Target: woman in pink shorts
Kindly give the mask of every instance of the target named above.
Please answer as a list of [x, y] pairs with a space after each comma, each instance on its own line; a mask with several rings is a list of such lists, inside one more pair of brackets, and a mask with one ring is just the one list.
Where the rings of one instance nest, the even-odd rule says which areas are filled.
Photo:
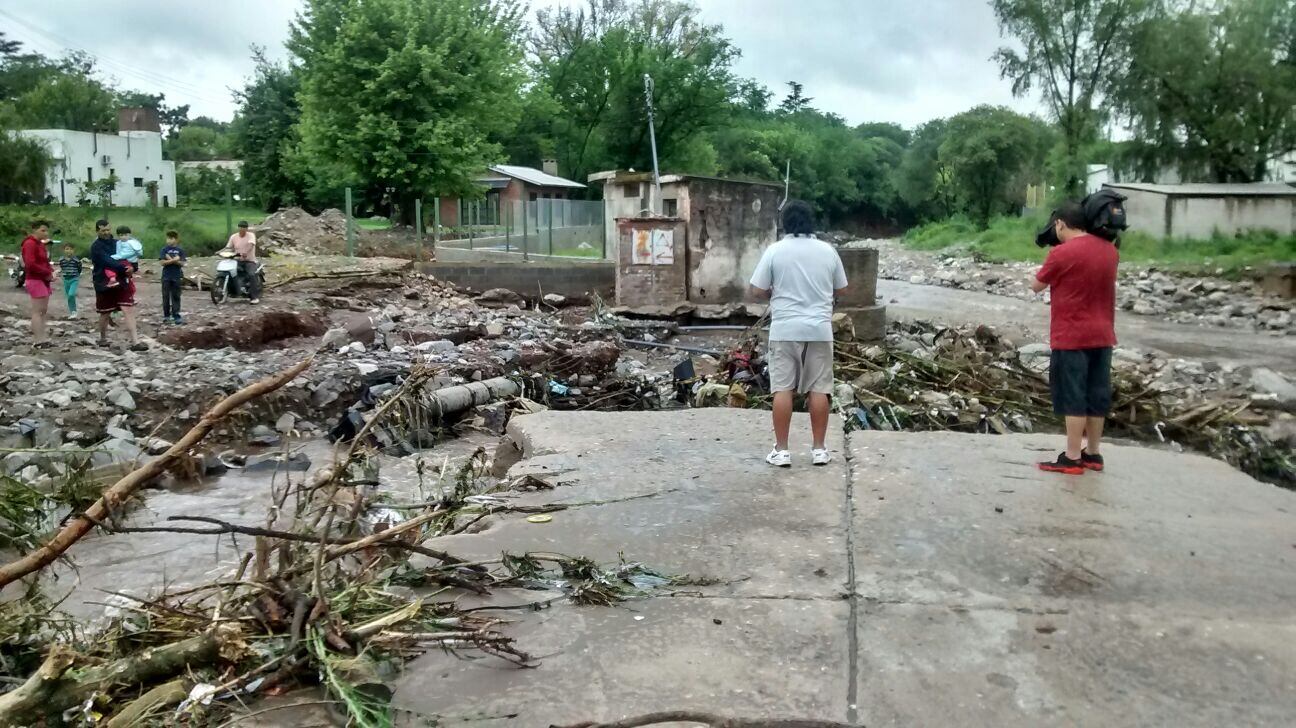
[[39, 220], [32, 223], [31, 234], [21, 243], [21, 253], [25, 277], [25, 287], [31, 299], [31, 316], [33, 343], [33, 348], [42, 349], [50, 347], [46, 325], [48, 305], [54, 273], [45, 243], [48, 237], [48, 224]]

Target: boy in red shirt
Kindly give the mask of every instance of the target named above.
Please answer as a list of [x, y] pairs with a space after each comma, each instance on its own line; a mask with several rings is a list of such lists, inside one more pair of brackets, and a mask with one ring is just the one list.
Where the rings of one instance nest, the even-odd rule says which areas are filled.
[[1111, 354], [1116, 342], [1114, 327], [1116, 278], [1119, 252], [1111, 242], [1085, 232], [1084, 214], [1079, 204], [1069, 201], [1053, 213], [1053, 222], [1060, 244], [1052, 248], [1031, 287], [1037, 293], [1051, 288], [1050, 383], [1054, 411], [1065, 418], [1066, 450], [1054, 461], [1038, 463], [1041, 470], [1079, 475], [1088, 470], [1104, 470], [1100, 446], [1105, 417], [1111, 406]]

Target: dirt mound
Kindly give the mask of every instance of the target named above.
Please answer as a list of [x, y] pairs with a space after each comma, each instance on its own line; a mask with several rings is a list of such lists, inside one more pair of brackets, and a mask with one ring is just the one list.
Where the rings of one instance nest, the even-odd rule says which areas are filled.
[[159, 336], [158, 341], [174, 347], [185, 349], [214, 349], [228, 347], [244, 351], [258, 351], [283, 340], [306, 336], [320, 336], [327, 328], [323, 317], [318, 314], [277, 311], [264, 311], [257, 314], [217, 324], [187, 328], [171, 329]]
[[274, 213], [250, 230], [257, 236], [259, 245], [265, 252], [282, 255], [335, 253], [341, 250], [345, 241], [346, 222], [344, 213], [336, 209], [327, 209], [317, 217], [298, 207], [289, 207]]

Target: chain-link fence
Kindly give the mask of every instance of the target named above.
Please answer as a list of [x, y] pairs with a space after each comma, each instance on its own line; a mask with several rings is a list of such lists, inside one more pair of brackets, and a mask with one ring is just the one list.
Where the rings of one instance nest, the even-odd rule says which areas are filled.
[[497, 200], [476, 202], [468, 201], [459, 203], [458, 216], [459, 225], [441, 228], [439, 247], [514, 253], [521, 257], [538, 256], [568, 257], [601, 259], [606, 257], [607, 249], [603, 203], [599, 201], [556, 199], [540, 199], [529, 201], [501, 201]]

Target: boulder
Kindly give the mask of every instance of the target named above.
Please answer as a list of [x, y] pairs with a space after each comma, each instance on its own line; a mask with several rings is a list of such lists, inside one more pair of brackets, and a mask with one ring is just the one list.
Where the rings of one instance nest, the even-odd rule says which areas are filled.
[[125, 387], [119, 386], [108, 392], [107, 397], [108, 402], [118, 408], [128, 412], [136, 410], [136, 403], [133, 397]]

